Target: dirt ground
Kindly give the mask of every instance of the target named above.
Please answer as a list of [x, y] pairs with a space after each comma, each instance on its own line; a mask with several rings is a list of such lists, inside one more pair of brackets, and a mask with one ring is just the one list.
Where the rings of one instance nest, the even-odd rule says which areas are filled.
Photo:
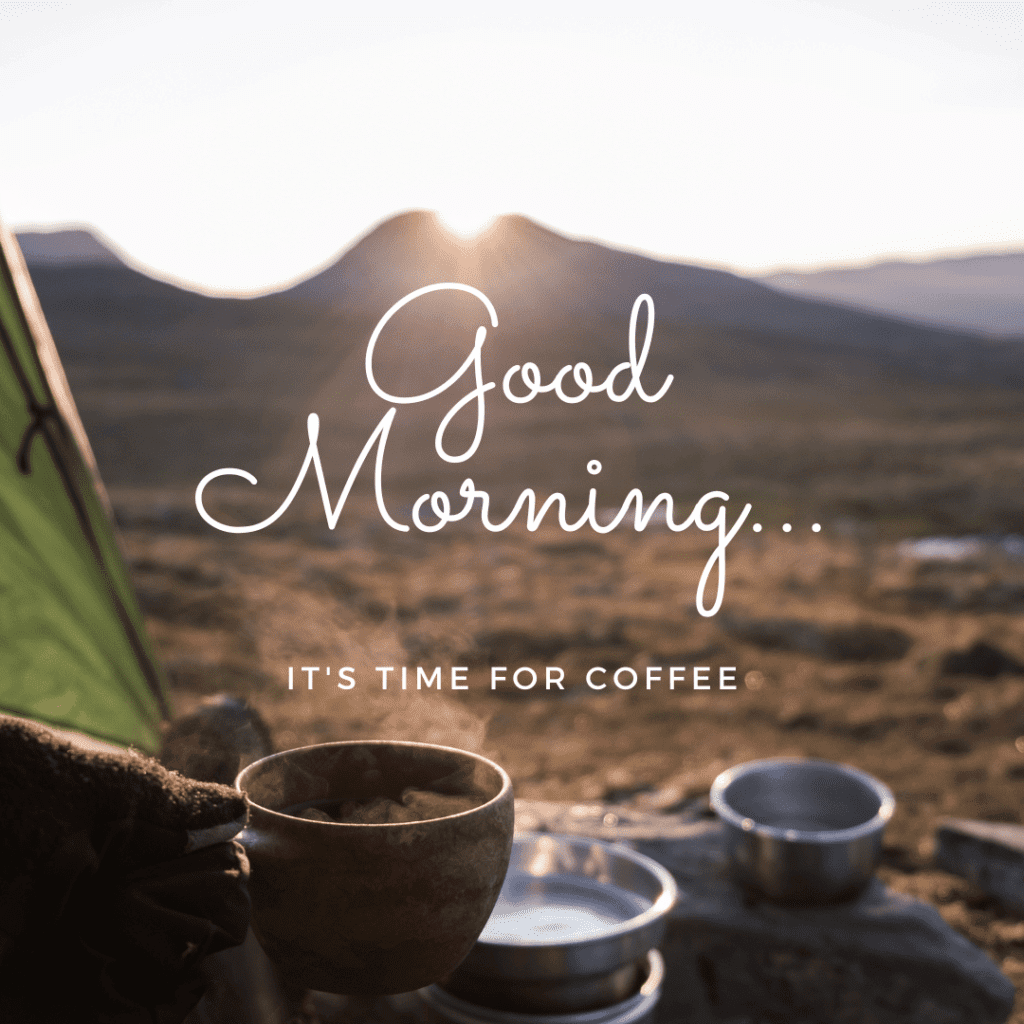
[[[792, 533], [744, 531], [728, 548], [725, 602], [719, 615], [704, 619], [694, 608], [698, 578], [714, 544], [708, 537], [658, 531], [600, 536], [547, 531], [492, 534], [452, 528], [435, 535], [397, 536], [371, 515], [339, 526], [235, 537], [123, 515], [125, 544], [152, 636], [169, 672], [177, 712], [186, 713], [207, 695], [225, 691], [246, 697], [267, 719], [279, 749], [327, 740], [368, 737], [434, 741], [479, 750], [505, 766], [520, 797], [565, 800], [611, 800], [664, 808], [705, 793], [721, 769], [754, 758], [795, 753], [854, 763], [885, 781], [898, 798], [880, 873], [890, 886], [932, 902], [952, 926], [988, 951], [1020, 990], [1024, 983], [1024, 922], [930, 861], [935, 824], [948, 815], [1020, 823], [1024, 778], [1024, 563], [991, 545], [960, 561], [915, 558], [896, 542], [871, 539], [850, 523], [796, 524]], [[694, 669], [706, 666], [709, 690], [694, 690]], [[505, 680], [490, 684], [494, 667], [505, 667]], [[1024, 996], [1012, 1020], [1024, 1023]], [[385, 691], [380, 667], [393, 667]]]

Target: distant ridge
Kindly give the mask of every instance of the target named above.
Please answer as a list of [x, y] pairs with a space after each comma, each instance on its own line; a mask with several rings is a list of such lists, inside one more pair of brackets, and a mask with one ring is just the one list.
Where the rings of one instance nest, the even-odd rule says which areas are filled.
[[316, 275], [280, 294], [360, 319], [376, 319], [393, 303], [416, 288], [438, 281], [459, 281], [481, 288], [519, 333], [549, 334], [592, 319], [627, 319], [634, 300], [641, 292], [653, 296], [658, 321], [755, 332], [884, 351], [919, 367], [962, 355], [963, 328], [917, 324], [811, 295], [795, 295], [770, 282], [761, 282], [720, 270], [658, 259], [559, 234], [519, 214], [500, 217], [475, 239], [460, 240], [446, 231], [435, 214], [412, 210], [381, 223]]
[[124, 261], [89, 228], [58, 228], [51, 230], [18, 232], [17, 237], [21, 250], [29, 266], [115, 265], [124, 266]]
[[764, 283], [800, 297], [839, 303], [864, 310], [955, 330], [969, 330], [997, 337], [1024, 336], [1024, 252], [955, 257], [922, 262], [888, 261], [861, 268], [837, 268], [814, 272], [780, 272], [760, 278]]

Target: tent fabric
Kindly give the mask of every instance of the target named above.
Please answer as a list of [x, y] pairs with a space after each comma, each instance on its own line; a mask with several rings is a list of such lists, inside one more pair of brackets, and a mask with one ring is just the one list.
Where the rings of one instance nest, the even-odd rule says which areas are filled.
[[14, 236], [0, 223], [0, 711], [151, 753], [158, 749], [160, 720], [169, 716], [165, 682], [146, 631], [114, 530], [106, 496], [51, 335]]

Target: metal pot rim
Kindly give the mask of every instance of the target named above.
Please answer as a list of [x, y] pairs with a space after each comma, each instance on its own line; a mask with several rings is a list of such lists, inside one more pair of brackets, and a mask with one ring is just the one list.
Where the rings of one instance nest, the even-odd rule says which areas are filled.
[[[823, 759], [794, 757], [778, 757], [747, 762], [730, 768], [718, 775], [710, 790], [710, 805], [724, 822], [743, 832], [766, 836], [783, 842], [816, 845], [844, 844], [880, 832], [892, 817], [895, 807], [895, 799], [889, 787], [870, 774], [852, 766]], [[855, 826], [837, 830], [805, 830], [779, 827], [759, 822], [740, 814], [727, 801], [727, 790], [732, 783], [747, 775], [767, 768], [780, 766], [825, 768], [857, 782], [873, 793], [879, 802], [879, 808], [871, 818]]]
[[523, 950], [536, 947], [563, 947], [568, 945], [575, 949], [589, 948], [625, 936], [641, 932], [665, 918], [678, 899], [678, 887], [673, 876], [668, 870], [648, 856], [639, 853], [620, 843], [609, 843], [601, 840], [557, 833], [535, 832], [521, 832], [514, 836], [513, 857], [515, 845], [547, 840], [569, 845], [602, 846], [618, 857], [628, 860], [653, 876], [661, 887], [661, 891], [650, 907], [625, 921], [588, 934], [587, 938], [568, 943], [564, 937], [542, 938], [531, 938], [530, 942], [522, 944], [488, 940], [482, 937], [477, 939], [477, 945], [489, 950], [510, 949]]

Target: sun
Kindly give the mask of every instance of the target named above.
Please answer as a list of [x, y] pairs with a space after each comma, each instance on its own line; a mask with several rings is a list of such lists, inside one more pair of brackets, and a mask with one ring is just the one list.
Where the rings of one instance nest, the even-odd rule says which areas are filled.
[[437, 215], [442, 226], [452, 234], [464, 240], [469, 240], [477, 237], [496, 219], [497, 214], [467, 205], [462, 207], [455, 206], [438, 211]]

